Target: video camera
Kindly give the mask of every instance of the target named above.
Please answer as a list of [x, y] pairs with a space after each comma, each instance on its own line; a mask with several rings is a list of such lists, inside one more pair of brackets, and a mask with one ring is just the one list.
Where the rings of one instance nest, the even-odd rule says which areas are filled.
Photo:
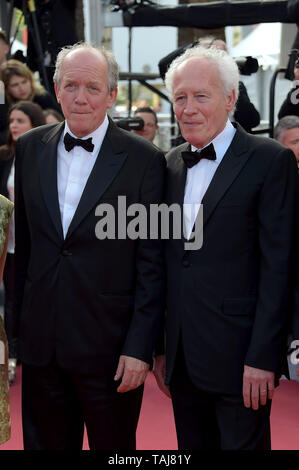
[[115, 117], [113, 120], [117, 126], [128, 131], [137, 130], [142, 130], [144, 126], [144, 121], [142, 118], [138, 117], [129, 117], [125, 118], [119, 117]]
[[235, 61], [238, 67], [240, 74], [248, 76], [252, 74], [257, 72], [259, 67], [258, 61], [257, 59], [250, 56], [246, 56], [248, 57], [242, 57], [234, 58]]

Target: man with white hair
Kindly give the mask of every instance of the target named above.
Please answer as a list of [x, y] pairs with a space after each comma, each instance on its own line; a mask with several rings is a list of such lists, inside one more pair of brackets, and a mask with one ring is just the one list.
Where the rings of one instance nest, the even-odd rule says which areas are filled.
[[[293, 237], [293, 225], [297, 171], [294, 155], [274, 140], [250, 135], [229, 119], [237, 100], [239, 77], [237, 65], [225, 51], [199, 46], [188, 50], [171, 64], [165, 81], [183, 137], [187, 142], [170, 151], [167, 156], [168, 177], [166, 198], [167, 204], [179, 204], [184, 210], [185, 240], [172, 238], [166, 244], [167, 278], [166, 357], [162, 354], [156, 355], [155, 372], [159, 387], [172, 397], [179, 449], [194, 450], [221, 449], [270, 449], [270, 408], [275, 386], [280, 372], [285, 342], [286, 313], [288, 305]], [[201, 249], [187, 251], [185, 241], [192, 238], [193, 227], [197, 228], [202, 214], [203, 241]], [[185, 210], [200, 204], [204, 207], [202, 212]], [[163, 353], [160, 344], [155, 351]]]

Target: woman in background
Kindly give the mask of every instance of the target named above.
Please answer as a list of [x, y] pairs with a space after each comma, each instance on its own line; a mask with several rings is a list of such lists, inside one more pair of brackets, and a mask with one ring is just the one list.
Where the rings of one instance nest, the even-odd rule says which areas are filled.
[[47, 124], [53, 124], [58, 123], [64, 121], [64, 116], [60, 113], [54, 109], [47, 109], [43, 111], [46, 121]]
[[[14, 201], [14, 162], [16, 143], [19, 137], [32, 128], [45, 124], [45, 119], [43, 111], [39, 105], [28, 101], [20, 101], [11, 107], [9, 114], [9, 130], [6, 145], [0, 147], [0, 194], [2, 194], [12, 201]], [[8, 246], [8, 251], [3, 278], [5, 291], [4, 304], [4, 318], [5, 328], [8, 340], [9, 350], [9, 360], [8, 365], [9, 377], [9, 381], [12, 385], [16, 377], [17, 355], [17, 342], [16, 323], [13, 312], [14, 292], [14, 218], [12, 218], [10, 226], [10, 236]]]
[[0, 130], [0, 145], [5, 143], [7, 134], [8, 120], [8, 114], [11, 106], [21, 100], [31, 101], [40, 105], [43, 110], [49, 108], [61, 111], [60, 107], [55, 98], [40, 85], [36, 81], [32, 72], [24, 63], [14, 59], [10, 59], [2, 64], [0, 68], [0, 79], [3, 82], [5, 91], [5, 103], [1, 105]]

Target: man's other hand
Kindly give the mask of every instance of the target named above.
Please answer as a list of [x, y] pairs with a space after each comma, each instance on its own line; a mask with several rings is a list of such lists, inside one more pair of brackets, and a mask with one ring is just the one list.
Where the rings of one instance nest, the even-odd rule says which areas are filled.
[[263, 370], [244, 365], [243, 384], [243, 398], [245, 407], [249, 408], [251, 407], [255, 410], [259, 409], [259, 405], [265, 405], [268, 399], [272, 399], [274, 392], [274, 372]]
[[117, 389], [118, 392], [123, 393], [134, 389], [138, 387], [143, 384], [147, 375], [149, 368], [149, 364], [145, 362], [135, 358], [123, 355], [121, 355], [119, 361], [115, 377], [114, 378], [115, 381], [122, 379], [121, 383]]

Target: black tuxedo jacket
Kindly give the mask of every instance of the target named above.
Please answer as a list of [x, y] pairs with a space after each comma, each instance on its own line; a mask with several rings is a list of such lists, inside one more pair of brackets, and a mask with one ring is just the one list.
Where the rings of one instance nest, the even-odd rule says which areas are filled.
[[68, 368], [83, 372], [100, 373], [114, 373], [120, 353], [150, 362], [156, 334], [163, 308], [164, 289], [161, 244], [159, 240], [132, 240], [128, 239], [100, 240], [96, 237], [96, 225], [101, 218], [95, 214], [99, 203], [108, 203], [114, 206], [117, 220], [117, 198], [121, 195], [127, 198], [127, 206], [133, 203], [159, 203], [162, 198], [166, 162], [162, 153], [145, 140], [118, 128], [111, 120], [100, 151], [64, 240], [63, 236], [57, 190], [57, 147], [64, 123], [36, 128], [20, 138], [17, 147], [15, 169], [16, 273], [16, 309], [19, 316], [19, 336], [20, 358], [24, 363], [35, 365], [46, 365], [55, 356], [59, 363]]
[[[179, 339], [181, 335], [188, 370], [192, 380], [200, 388], [213, 392], [238, 394], [242, 392], [242, 380], [244, 364], [265, 370], [279, 371], [290, 292], [290, 269], [292, 254], [295, 189], [297, 174], [296, 162], [293, 153], [271, 139], [251, 136], [237, 125], [237, 131], [203, 198], [203, 248], [193, 251], [184, 249], [184, 240], [173, 239], [166, 243], [167, 279], [166, 359], [167, 363], [166, 384], [171, 378]], [[182, 144], [167, 155], [167, 179], [166, 202], [183, 204], [186, 178], [186, 169], [180, 155], [181, 151], [187, 149], [188, 144]]]

